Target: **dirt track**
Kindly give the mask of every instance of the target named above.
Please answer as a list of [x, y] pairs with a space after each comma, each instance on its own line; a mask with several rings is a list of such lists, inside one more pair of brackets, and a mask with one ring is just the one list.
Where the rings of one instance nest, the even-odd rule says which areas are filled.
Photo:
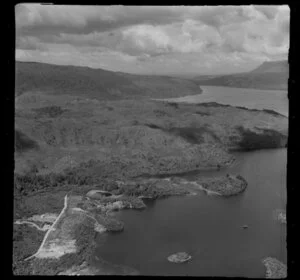
[[68, 197], [67, 194], [64, 198], [64, 206], [61, 212], [55, 221], [51, 226], [46, 233], [40, 246], [37, 252], [33, 255], [25, 259], [26, 260], [28, 260], [34, 257], [37, 257], [43, 249], [45, 242], [46, 242], [49, 235], [51, 231], [55, 230], [55, 227], [58, 223], [61, 218], [64, 214], [66, 210], [68, 205], [67, 206], [68, 201]]

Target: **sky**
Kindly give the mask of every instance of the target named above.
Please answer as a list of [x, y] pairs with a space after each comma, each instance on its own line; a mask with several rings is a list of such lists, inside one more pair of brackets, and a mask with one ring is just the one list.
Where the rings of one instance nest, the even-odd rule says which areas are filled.
[[195, 75], [235, 73], [252, 70], [263, 62], [287, 59], [289, 44], [289, 33], [290, 11], [288, 5], [274, 6], [126, 6], [74, 6], [27, 4], [18, 4], [15, 8], [16, 32], [16, 61], [34, 61], [55, 64], [85, 66], [109, 70], [140, 74], [177, 75]]

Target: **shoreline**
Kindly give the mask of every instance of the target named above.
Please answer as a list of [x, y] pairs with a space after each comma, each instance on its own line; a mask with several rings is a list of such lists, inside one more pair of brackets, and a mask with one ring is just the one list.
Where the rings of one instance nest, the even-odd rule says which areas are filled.
[[[160, 179], [155, 178], [151, 178], [148, 180], [138, 180], [138, 186], [142, 182], [148, 182], [150, 183], [149, 187], [154, 185], [150, 182], [160, 182], [167, 183], [184, 184], [181, 177], [169, 178], [172, 176], [168, 176], [168, 178]], [[143, 196], [151, 199], [155, 199], [161, 197], [165, 197], [174, 195], [187, 195], [191, 194], [194, 189], [192, 188], [189, 189], [190, 192], [184, 194], [181, 189], [178, 194], [175, 192], [173, 195], [167, 187], [166, 194], [162, 193], [162, 194], [158, 196], [153, 196], [145, 195]], [[130, 188], [136, 189], [137, 187], [133, 181], [123, 182], [117, 181], [116, 185], [123, 188], [123, 190], [127, 190], [128, 186]], [[109, 205], [113, 205], [107, 213], [117, 210], [125, 209], [126, 207], [115, 204], [113, 202]], [[121, 199], [119, 198], [123, 197], [117, 194], [112, 197], [104, 198], [103, 196], [103, 201], [116, 200]], [[214, 191], [207, 188], [199, 188], [199, 183], [201, 186], [201, 179], [198, 183], [196, 182], [197, 186], [200, 191], [204, 191], [209, 194]], [[97, 185], [93, 186], [88, 186], [81, 188], [86, 190], [85, 192], [86, 194], [92, 190], [97, 189]], [[105, 194], [109, 193], [109, 191], [101, 189], [101, 186], [94, 194], [100, 193]], [[138, 199], [142, 200], [143, 195], [136, 195], [137, 202], [139, 203]], [[127, 205], [127, 209], [131, 209], [136, 207], [131, 207], [129, 202]], [[224, 182], [224, 178], [220, 177], [217, 181]], [[194, 184], [190, 181], [184, 181], [188, 184]], [[91, 254], [94, 249], [91, 249], [89, 254]], [[220, 195], [218, 192], [214, 193]], [[235, 163], [239, 163], [236, 160]], [[213, 178], [209, 178], [210, 181]], [[233, 193], [229, 195], [234, 195]], [[213, 183], [213, 180], [210, 182]]]
[[55, 230], [55, 226], [59, 223], [59, 221], [63, 216], [64, 215], [67, 208], [67, 202], [68, 198], [67, 194], [64, 198], [64, 206], [62, 210], [56, 219], [50, 227], [46, 233], [40, 246], [37, 252], [33, 255], [25, 259], [25, 261], [26, 261], [32, 258], [37, 257], [37, 255], [41, 252], [44, 245], [51, 231]]
[[288, 91], [286, 88], [286, 90], [278, 89], [267, 89], [245, 88], [241, 88], [226, 86], [217, 86], [203, 85], [199, 85], [199, 86], [202, 91], [201, 93], [193, 95], [189, 95], [177, 97], [167, 98], [158, 98], [160, 99], [155, 98], [150, 100], [161, 102], [180, 104], [180, 103], [205, 105], [215, 104], [216, 106], [233, 107], [250, 111], [256, 112], [263, 111], [261, 112], [266, 112], [279, 116], [287, 118], [289, 117], [289, 113], [284, 111], [285, 112], [283, 112], [272, 107], [273, 108], [256, 108], [252, 106], [248, 106], [236, 105], [238, 104], [232, 105], [231, 103], [227, 103], [220, 101], [208, 100], [198, 101], [191, 101], [188, 99], [198, 97], [205, 95], [205, 88], [203, 89], [202, 87], [210, 87], [223, 88], [223, 87], [235, 89], [240, 90], [253, 90], [258, 92], [265, 91], [270, 91], [271, 92], [275, 90], [280, 93], [285, 94], [287, 95]]
[[[105, 231], [119, 231], [123, 229], [123, 225], [113, 218], [109, 217], [107, 211], [100, 210], [103, 219], [99, 215], [94, 213], [95, 206], [91, 208], [89, 202], [86, 198], [72, 195], [65, 196], [65, 203], [61, 213], [53, 223], [45, 235], [36, 253], [31, 256], [26, 258], [23, 262], [28, 267], [31, 272], [28, 274], [39, 275], [72, 275], [76, 274], [87, 275], [98, 275], [98, 271], [102, 269], [91, 266], [90, 260], [96, 248], [95, 238], [97, 234], [101, 234]], [[103, 265], [108, 274], [114, 274], [114, 264], [109, 264], [103, 260]], [[86, 202], [89, 212], [75, 206], [81, 202]], [[70, 251], [67, 246], [73, 239], [75, 241]], [[103, 229], [103, 222], [107, 223], [104, 230], [99, 230], [99, 226]], [[119, 223], [121, 227], [115, 227]], [[44, 214], [40, 215], [41, 220]], [[122, 205], [126, 207], [129, 205]]]
[[270, 279], [279, 278], [286, 278], [287, 276], [287, 265], [283, 263], [277, 259], [272, 257], [268, 257], [264, 259], [263, 258], [262, 262], [264, 265], [266, 270], [266, 274], [265, 278], [272, 278]]
[[[78, 195], [68, 192], [64, 198], [64, 206], [60, 213], [47, 231], [36, 253], [25, 259], [25, 263], [29, 261], [31, 267], [33, 267], [33, 274], [39, 274], [41, 269], [47, 274], [67, 273], [71, 275], [78, 273], [87, 273], [89, 276], [95, 268], [78, 263], [83, 256], [90, 258], [93, 254], [96, 248], [94, 244], [96, 235], [108, 231], [122, 231], [124, 228], [124, 224], [113, 217], [110, 213], [124, 209], [144, 209], [146, 206], [142, 199], [146, 197], [152, 199], [164, 198], [174, 196], [196, 195], [204, 191], [209, 195], [216, 194], [223, 196], [234, 195], [240, 192], [222, 192], [222, 187], [218, 188], [219, 192], [215, 191], [215, 187], [209, 188], [209, 184], [219, 185], [224, 181], [224, 177], [212, 179], [204, 187], [198, 183], [172, 177], [168, 179], [156, 179], [142, 180], [138, 182], [123, 182], [123, 184], [118, 183], [124, 193], [121, 195], [115, 195], [109, 192], [89, 187], [90, 190], [84, 195]], [[130, 184], [136, 190], [135, 183], [142, 187], [140, 195], [137, 193], [130, 193], [126, 194], [127, 189]], [[77, 234], [76, 232], [78, 227], [88, 231], [87, 235]], [[77, 244], [79, 239], [81, 243], [90, 242], [89, 246], [84, 248]], [[237, 176], [232, 176], [231, 181], [240, 184], [236, 180]], [[69, 253], [73, 256], [66, 262], [65, 258]], [[78, 250], [82, 251], [78, 260], [77, 259]], [[45, 214], [41, 214], [40, 219], [48, 216]], [[26, 220], [31, 220], [34, 218], [29, 218]], [[38, 220], [38, 216], [34, 219]]]
[[[90, 105], [97, 114], [93, 115], [90, 107], [88, 111], [77, 111], [70, 105], [66, 105], [56, 112], [60, 113], [59, 118], [48, 116], [49, 109], [40, 108], [41, 120], [49, 125], [49, 133], [43, 133], [43, 125], [35, 126], [36, 113], [32, 112], [22, 119], [22, 111], [18, 117], [18, 121], [25, 126], [24, 134], [38, 142], [41, 150], [37, 159], [34, 150], [26, 151], [15, 159], [27, 167], [29, 158], [33, 164], [31, 169], [22, 175], [15, 173], [15, 199], [18, 218], [30, 217], [34, 214], [58, 212], [60, 217], [65, 216], [55, 225], [56, 230], [47, 232], [51, 240], [62, 238], [63, 243], [55, 245], [60, 255], [59, 260], [39, 259], [34, 269], [37, 273], [57, 274], [57, 266], [67, 270], [75, 264], [80, 266], [84, 260], [89, 258], [93, 249], [91, 242], [98, 232], [123, 230], [125, 225], [108, 214], [123, 209], [142, 209], [146, 207], [142, 197], [156, 199], [163, 197], [193, 195], [203, 193], [219, 195], [223, 198], [239, 194], [246, 190], [245, 181], [237, 177], [201, 178], [201, 172], [223, 172], [238, 162], [228, 148], [242, 146], [242, 151], [282, 147], [286, 137], [286, 119], [274, 113], [258, 110], [250, 110], [227, 105], [221, 105], [215, 102], [190, 105], [176, 105], [172, 103], [164, 104], [146, 101], [144, 105], [134, 100], [107, 102]], [[61, 198], [71, 191], [74, 200], [73, 211], [62, 211]], [[88, 192], [95, 189], [111, 193], [111, 197], [94, 196], [82, 200]], [[199, 176], [192, 182], [180, 178], [194, 173]], [[95, 148], [87, 151], [91, 154], [82, 160], [80, 156], [87, 153], [86, 146]], [[65, 221], [71, 230], [66, 233], [63, 228]], [[21, 245], [17, 254], [24, 256]], [[96, 120], [109, 116], [103, 123]], [[80, 121], [74, 123], [74, 113]], [[245, 118], [250, 120], [251, 124], [245, 125]], [[65, 133], [67, 127], [72, 127], [71, 131]], [[50, 172], [39, 175], [40, 170]], [[86, 217], [85, 210], [93, 219]], [[23, 235], [30, 241], [31, 236]], [[16, 224], [16, 232], [21, 231]], [[50, 244], [47, 251], [51, 255]], [[77, 239], [81, 245], [76, 247]], [[36, 139], [38, 134], [42, 139]], [[77, 161], [77, 165], [72, 164]]]

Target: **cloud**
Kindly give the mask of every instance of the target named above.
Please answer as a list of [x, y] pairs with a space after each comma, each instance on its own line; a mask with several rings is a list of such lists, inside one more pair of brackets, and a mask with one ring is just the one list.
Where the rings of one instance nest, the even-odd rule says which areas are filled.
[[164, 72], [176, 69], [180, 71], [216, 71], [227, 70], [238, 66], [243, 68], [263, 60], [283, 58], [287, 57], [289, 42], [289, 23], [290, 15], [288, 6], [218, 6], [214, 7], [204, 6], [161, 6], [63, 6], [32, 4], [18, 4], [16, 8], [16, 56], [24, 60], [36, 60], [62, 64], [66, 63], [97, 67], [104, 67], [110, 70], [136, 71], [141, 72], [154, 71]]
[[48, 32], [57, 33], [61, 31], [69, 33], [83, 33], [87, 34], [96, 31], [105, 31], [127, 26], [138, 24], [165, 24], [182, 20], [183, 12], [180, 7], [138, 6], [75, 6], [30, 4], [20, 4], [16, 6], [16, 28], [27, 34]]
[[18, 49], [29, 50], [43, 50], [47, 49], [46, 45], [41, 42], [37, 37], [29, 36], [25, 36], [21, 37], [17, 37], [16, 40], [16, 46]]
[[285, 6], [279, 10], [277, 6], [197, 6], [106, 6], [76, 6], [54, 5], [28, 4], [20, 4], [15, 7], [16, 13], [16, 23], [17, 29], [21, 29], [28, 34], [31, 32], [39, 32], [46, 31], [59, 32], [59, 30], [70, 33], [90, 33], [96, 31], [105, 31], [123, 27], [141, 24], [158, 25], [171, 24], [177, 22], [181, 22], [187, 19], [192, 19], [217, 28], [232, 22], [237, 23], [241, 23], [249, 20], [255, 17], [261, 16], [273, 19], [279, 11], [287, 11], [289, 7]]
[[200, 7], [197, 9], [191, 9], [190, 13], [192, 19], [199, 21], [205, 24], [213, 27], [217, 29], [225, 25], [232, 23], [239, 23], [250, 20], [251, 16], [245, 11], [253, 8], [246, 7], [226, 6], [218, 6], [214, 7], [214, 6], [209, 7], [208, 5], [204, 7]]

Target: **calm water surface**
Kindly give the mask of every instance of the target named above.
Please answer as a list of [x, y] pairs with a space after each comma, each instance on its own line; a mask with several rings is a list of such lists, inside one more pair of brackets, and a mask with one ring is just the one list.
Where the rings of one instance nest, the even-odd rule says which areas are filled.
[[176, 102], [198, 103], [209, 102], [217, 102], [223, 104], [227, 104], [235, 106], [241, 106], [246, 107], [252, 109], [269, 109], [274, 110], [288, 117], [288, 102], [287, 91], [281, 90], [264, 90], [244, 88], [238, 88], [215, 86], [200, 86], [203, 91], [201, 94], [182, 97], [178, 98], [174, 98], [166, 99], [165, 100]]
[[[286, 149], [277, 149], [238, 154], [236, 164], [226, 170], [200, 173], [204, 176], [222, 175], [227, 173], [240, 174], [248, 181], [249, 185], [245, 192], [239, 196], [227, 198], [205, 195], [185, 197], [173, 197], [150, 202], [144, 211], [127, 210], [117, 213], [117, 218], [125, 222], [125, 229], [123, 233], [109, 234], [105, 233], [98, 236], [99, 246], [97, 254], [106, 260], [117, 264], [130, 266], [136, 269], [143, 275], [179, 275], [202, 276], [229, 276], [264, 277], [265, 269], [261, 262], [264, 257], [272, 256], [286, 263], [286, 227], [274, 219], [274, 210], [286, 208]], [[185, 251], [192, 255], [192, 260], [182, 264], [174, 264], [167, 261], [169, 255], [179, 251]], [[192, 181], [195, 174], [190, 174], [185, 176]], [[246, 231], [240, 227], [246, 223], [249, 227]]]

